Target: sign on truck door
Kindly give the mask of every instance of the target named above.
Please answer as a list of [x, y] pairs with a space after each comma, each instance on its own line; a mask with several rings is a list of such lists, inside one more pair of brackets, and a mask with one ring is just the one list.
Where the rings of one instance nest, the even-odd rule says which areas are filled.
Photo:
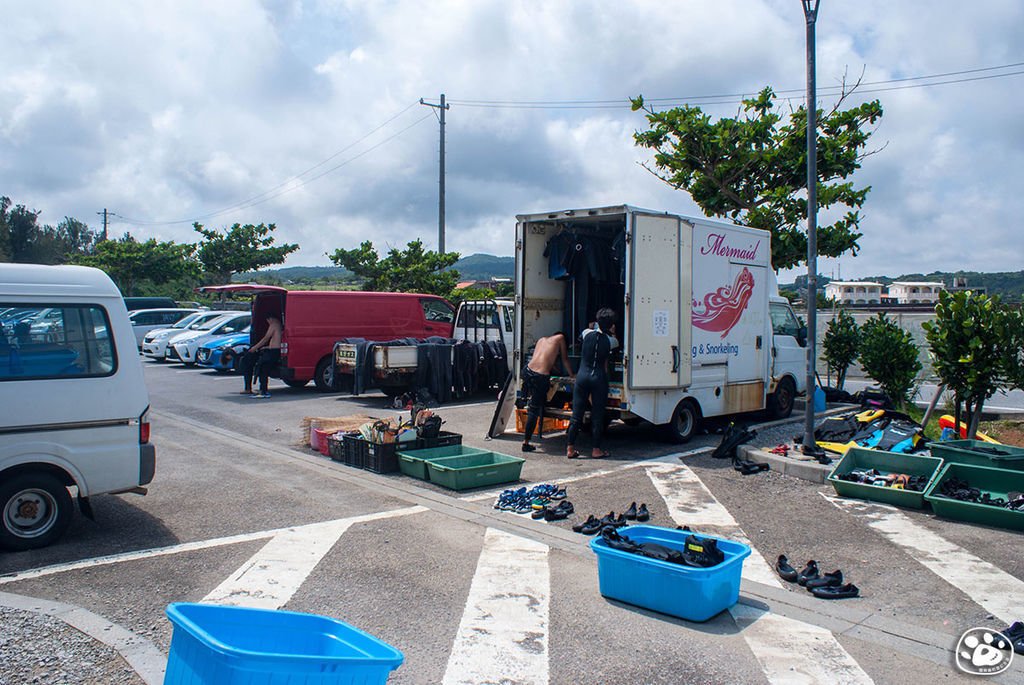
[[676, 388], [690, 384], [690, 364], [685, 352], [689, 347], [690, 253], [692, 227], [674, 216], [633, 213], [632, 220], [629, 289], [630, 320], [628, 324], [628, 379], [630, 388]]

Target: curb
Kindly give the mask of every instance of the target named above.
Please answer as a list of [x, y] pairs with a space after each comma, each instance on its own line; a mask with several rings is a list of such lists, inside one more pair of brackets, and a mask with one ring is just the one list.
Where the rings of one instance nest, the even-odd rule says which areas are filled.
[[747, 446], [739, 446], [738, 451], [741, 458], [759, 462], [765, 462], [770, 464], [773, 471], [780, 474], [802, 479], [818, 484], [822, 484], [826, 482], [828, 474], [832, 471], [834, 464], [824, 465], [812, 460], [805, 461], [774, 454], [765, 450]]
[[74, 605], [4, 592], [0, 592], [0, 606], [52, 617], [116, 651], [147, 685], [159, 685], [163, 682], [167, 658], [152, 642], [135, 634], [127, 629], [83, 608]]

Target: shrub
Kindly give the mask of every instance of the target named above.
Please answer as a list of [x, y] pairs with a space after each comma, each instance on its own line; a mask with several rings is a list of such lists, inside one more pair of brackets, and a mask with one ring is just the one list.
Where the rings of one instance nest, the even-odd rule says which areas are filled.
[[823, 339], [823, 356], [830, 371], [835, 372], [837, 379], [837, 389], [843, 389], [848, 368], [858, 356], [858, 352], [860, 340], [860, 330], [852, 316], [844, 310], [839, 310], [838, 316], [829, 321], [827, 329]]
[[884, 392], [899, 404], [905, 404], [909, 398], [909, 392], [922, 366], [918, 358], [918, 349], [911, 334], [900, 329], [897, 324], [883, 313], [879, 313], [877, 317], [867, 320], [860, 328], [860, 349], [859, 356], [865, 372], [880, 385]]

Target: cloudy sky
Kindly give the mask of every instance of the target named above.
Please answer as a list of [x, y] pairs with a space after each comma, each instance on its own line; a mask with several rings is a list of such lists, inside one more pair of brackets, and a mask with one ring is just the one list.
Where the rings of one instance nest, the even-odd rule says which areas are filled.
[[[0, 194], [40, 211], [46, 224], [70, 215], [99, 228], [101, 209], [112, 211], [111, 234], [194, 242], [193, 220], [219, 229], [236, 222], [276, 222], [278, 240], [301, 244], [288, 265], [327, 265], [326, 253], [371, 238], [379, 248], [421, 237], [431, 248], [437, 244], [438, 128], [436, 110], [419, 104], [447, 96], [447, 249], [512, 255], [514, 214], [619, 203], [699, 215], [689, 196], [666, 186], [639, 165], [650, 156], [633, 145], [632, 135], [646, 120], [629, 109], [627, 98], [637, 94], [700, 105], [714, 117], [736, 115], [740, 95], [769, 85], [801, 102], [805, 83], [804, 23], [800, 0], [392, 0], [177, 0], [171, 2], [0, 0], [5, 27], [0, 72]], [[1024, 47], [1024, 4], [1015, 0], [900, 2], [822, 0], [817, 24], [819, 104], [829, 108], [844, 74], [865, 79], [858, 98], [881, 100], [885, 113], [856, 182], [874, 186], [863, 211], [861, 253], [841, 260], [841, 277], [943, 270], [1020, 270], [1024, 244], [1019, 227], [1024, 215]], [[821, 260], [821, 273], [839, 275], [834, 260]]]

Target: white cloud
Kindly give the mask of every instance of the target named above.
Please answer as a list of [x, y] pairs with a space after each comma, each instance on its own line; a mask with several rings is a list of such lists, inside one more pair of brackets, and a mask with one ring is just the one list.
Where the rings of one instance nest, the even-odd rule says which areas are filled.
[[[462, 252], [511, 253], [515, 213], [621, 202], [694, 214], [699, 211], [686, 194], [671, 189], [639, 165], [650, 156], [632, 144], [632, 135], [645, 121], [626, 107], [556, 108], [479, 106], [481, 101], [615, 101], [641, 93], [650, 98], [736, 94], [762, 88], [793, 89], [797, 105], [804, 83], [804, 23], [799, 4], [788, 0], [667, 3], [650, 0], [478, 1], [238, 0], [130, 4], [53, 1], [4, 11], [8, 42], [0, 58], [0, 194], [43, 211], [42, 220], [55, 223], [68, 214], [92, 223], [102, 207], [146, 224], [114, 223], [112, 231], [192, 241], [191, 219], [216, 227], [238, 222], [277, 222], [279, 240], [303, 245], [290, 264], [326, 264], [324, 253], [370, 238], [381, 246], [402, 244], [415, 236], [437, 243], [438, 138], [436, 111], [416, 103], [447, 94], [447, 246]], [[878, 97], [886, 110], [867, 157], [854, 180], [874, 187], [864, 208], [860, 257], [842, 259], [843, 276], [952, 269], [1019, 270], [1015, 220], [1023, 211], [1019, 190], [1024, 148], [1018, 118], [1021, 76], [877, 93], [869, 84], [849, 102]], [[987, 2], [983, 10], [954, 1], [869, 2], [822, 4], [817, 28], [818, 82], [822, 93], [846, 76], [872, 82], [1016, 63], [1024, 8], [1008, 0]], [[705, 108], [713, 117], [736, 114], [736, 97]]]

